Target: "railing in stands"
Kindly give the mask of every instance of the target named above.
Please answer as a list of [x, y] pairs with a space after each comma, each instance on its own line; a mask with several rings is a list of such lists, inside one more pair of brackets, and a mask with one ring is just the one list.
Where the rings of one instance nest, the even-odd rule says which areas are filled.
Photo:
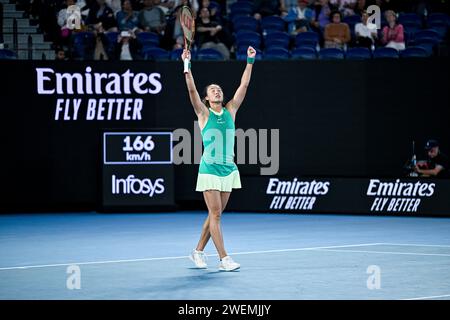
[[18, 55], [18, 29], [17, 20], [15, 17], [13, 20], [13, 49]]
[[31, 35], [28, 35], [27, 42], [27, 46], [28, 60], [32, 60], [33, 58], [33, 39]]
[[0, 2], [0, 44], [3, 44], [4, 42], [3, 30], [4, 20], [3, 18], [4, 14], [4, 7], [2, 2]]

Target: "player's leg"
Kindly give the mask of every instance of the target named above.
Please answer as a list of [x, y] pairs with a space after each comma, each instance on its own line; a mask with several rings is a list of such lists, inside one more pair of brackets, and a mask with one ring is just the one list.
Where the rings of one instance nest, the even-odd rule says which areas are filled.
[[[203, 225], [201, 234], [200, 239], [196, 248], [197, 251], [203, 251], [207, 244], [210, 238], [210, 229], [209, 231], [210, 226], [209, 223], [210, 219], [209, 214]], [[221, 205], [222, 212], [221, 210], [222, 214], [224, 211], [230, 196], [231, 192], [220, 192], [222, 207]]]
[[211, 236], [215, 246], [220, 258], [221, 259], [227, 255], [224, 246], [220, 223], [221, 222], [222, 206], [220, 192], [216, 190], [208, 190], [203, 192], [205, 201], [208, 208], [209, 224], [209, 228]]

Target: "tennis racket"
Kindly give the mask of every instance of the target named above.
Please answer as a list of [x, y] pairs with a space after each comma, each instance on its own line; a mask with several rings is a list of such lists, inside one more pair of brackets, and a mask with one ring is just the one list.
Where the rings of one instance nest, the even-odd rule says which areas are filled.
[[[180, 19], [180, 23], [183, 31], [185, 48], [186, 50], [190, 50], [192, 44], [194, 39], [195, 29], [195, 22], [191, 9], [187, 6], [183, 6], [181, 10]], [[185, 58], [187, 59], [184, 59], [184, 73], [188, 73], [189, 71], [189, 59]]]

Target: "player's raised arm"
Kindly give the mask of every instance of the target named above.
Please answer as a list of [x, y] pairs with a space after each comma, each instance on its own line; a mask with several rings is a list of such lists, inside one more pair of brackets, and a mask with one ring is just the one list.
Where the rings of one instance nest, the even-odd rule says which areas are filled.
[[[199, 118], [204, 117], [208, 114], [208, 110], [204, 103], [202, 102], [197, 90], [195, 84], [190, 68], [189, 67], [188, 72], [185, 72], [185, 78], [189, 94], [190, 100], [196, 114]], [[182, 60], [183, 62], [186, 58], [190, 61], [190, 51], [188, 50], [184, 50], [182, 54]]]
[[241, 79], [241, 82], [231, 101], [226, 106], [229, 111], [235, 114], [242, 103], [244, 99], [250, 82], [253, 64], [255, 60], [256, 50], [250, 46], [247, 51], [247, 64]]

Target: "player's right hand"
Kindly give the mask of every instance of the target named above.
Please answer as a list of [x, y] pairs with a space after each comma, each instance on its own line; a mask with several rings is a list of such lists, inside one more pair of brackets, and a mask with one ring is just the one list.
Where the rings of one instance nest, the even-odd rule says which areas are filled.
[[190, 50], [184, 49], [182, 54], [181, 57], [183, 61], [186, 59], [190, 60], [191, 58]]

